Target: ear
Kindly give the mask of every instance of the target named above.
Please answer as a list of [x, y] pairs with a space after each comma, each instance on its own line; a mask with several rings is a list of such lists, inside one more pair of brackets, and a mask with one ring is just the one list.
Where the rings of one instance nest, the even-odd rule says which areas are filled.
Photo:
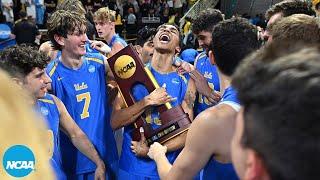
[[115, 28], [115, 22], [110, 22], [113, 28]]
[[20, 79], [15, 77], [11, 79], [14, 80], [12, 81], [20, 86], [23, 86], [23, 81]]
[[175, 54], [179, 54], [181, 50], [180, 46], [177, 46], [175, 49]]
[[217, 64], [215, 62], [214, 53], [211, 49], [209, 52], [210, 53], [208, 53], [211, 64], [214, 64], [212, 65]]
[[139, 45], [134, 45], [134, 47], [138, 54], [140, 55], [142, 51], [142, 47]]
[[265, 166], [262, 159], [261, 158], [256, 152], [252, 150], [248, 150], [247, 160], [246, 163], [246, 167], [247, 167], [245, 172], [244, 179], [252, 180], [263, 179], [268, 179], [268, 174], [266, 170]]
[[54, 39], [59, 45], [64, 46], [64, 45], [65, 41], [64, 43], [65, 38], [61, 36], [55, 34], [54, 37]]

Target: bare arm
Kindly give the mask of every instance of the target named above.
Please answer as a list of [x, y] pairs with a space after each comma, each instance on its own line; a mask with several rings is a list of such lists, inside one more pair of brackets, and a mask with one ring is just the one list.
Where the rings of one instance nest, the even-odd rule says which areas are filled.
[[[194, 81], [191, 79], [190, 79], [188, 84], [187, 91], [185, 95], [184, 99], [181, 106], [182, 106], [183, 110], [188, 114], [191, 121], [193, 121], [194, 115], [193, 110], [195, 98], [196, 98], [195, 93], [196, 93]], [[187, 134], [187, 131], [167, 142], [163, 145], [167, 146], [169, 152], [170, 151], [174, 151], [178, 149], [180, 149], [184, 147]]]
[[70, 139], [74, 146], [96, 164], [97, 167], [96, 171], [96, 175], [100, 177], [104, 177], [105, 175], [105, 166], [103, 161], [102, 161], [93, 145], [87, 137], [86, 135], [79, 127], [72, 118], [61, 101], [61, 100], [54, 96], [53, 95], [54, 100], [57, 105], [58, 109], [60, 113], [60, 128]]
[[122, 98], [118, 93], [118, 97], [115, 100], [111, 117], [111, 125], [113, 129], [118, 129], [129, 124], [133, 123], [139, 115], [141, 115], [148, 106], [156, 105], [160, 105], [171, 101], [172, 97], [168, 95], [164, 88], [158, 88], [153, 91], [153, 92], [146, 96], [141, 100], [129, 107], [124, 107], [123, 105], [124, 103]]
[[191, 119], [192, 122], [194, 118], [193, 107], [194, 109], [194, 104], [196, 97], [196, 90], [195, 83], [193, 79], [190, 79], [188, 85], [187, 91], [185, 95], [184, 100], [182, 103], [182, 107], [185, 112], [188, 113], [190, 119]]
[[113, 110], [111, 116], [111, 126], [113, 130], [115, 130], [121, 128], [134, 122], [138, 116], [139, 116], [143, 113], [145, 109], [148, 105], [146, 99], [142, 99], [142, 100], [129, 107], [127, 107], [126, 108], [125, 103], [119, 92], [118, 94], [114, 101], [113, 106]]
[[[192, 179], [197, 173], [202, 168], [203, 168], [213, 155], [216, 157], [226, 156], [229, 157], [230, 143], [234, 128], [235, 111], [230, 108], [223, 105], [218, 107], [214, 107], [207, 110], [198, 115], [188, 131], [185, 147], [179, 155], [171, 168], [169, 162], [164, 160], [167, 158], [156, 150], [151, 148], [149, 152], [152, 151], [152, 153], [158, 155], [153, 159], [156, 161], [159, 174], [162, 179], [182, 179]], [[210, 143], [208, 143], [208, 137], [210, 137]]]

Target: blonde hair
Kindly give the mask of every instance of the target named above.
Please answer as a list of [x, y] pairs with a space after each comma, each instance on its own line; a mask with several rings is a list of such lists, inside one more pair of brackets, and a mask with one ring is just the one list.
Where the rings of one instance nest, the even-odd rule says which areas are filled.
[[111, 22], [115, 22], [116, 18], [116, 12], [112, 10], [111, 10], [107, 7], [102, 7], [104, 8], [99, 8], [94, 14], [94, 20], [106, 22], [111, 21]]
[[[26, 97], [26, 92], [20, 87], [12, 81], [6, 73], [0, 70], [0, 80], [1, 84], [0, 91], [0, 112], [1, 116], [0, 121], [0, 162], [2, 162], [5, 151], [12, 146], [17, 145], [24, 145], [31, 149], [35, 157], [35, 170], [25, 177], [23, 179], [43, 179], [54, 180], [54, 175], [49, 162], [49, 156], [48, 149], [49, 151], [46, 129], [43, 121], [37, 117], [30, 103], [30, 99]], [[6, 173], [4, 169], [0, 167], [0, 179], [11, 179], [12, 177]]]

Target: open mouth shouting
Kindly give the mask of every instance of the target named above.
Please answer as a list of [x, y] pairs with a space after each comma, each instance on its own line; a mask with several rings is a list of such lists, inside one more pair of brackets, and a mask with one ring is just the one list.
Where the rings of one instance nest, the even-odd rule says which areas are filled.
[[161, 34], [159, 38], [160, 42], [163, 43], [169, 43], [171, 40], [170, 36], [166, 34]]

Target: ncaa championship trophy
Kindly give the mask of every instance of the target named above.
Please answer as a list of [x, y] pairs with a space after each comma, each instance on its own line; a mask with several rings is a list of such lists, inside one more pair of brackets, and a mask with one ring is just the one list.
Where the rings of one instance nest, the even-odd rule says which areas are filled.
[[[108, 59], [109, 64], [119, 88], [121, 94], [128, 108], [135, 103], [131, 90], [136, 84], [143, 84], [150, 94], [154, 89], [159, 87], [158, 83], [148, 68], [144, 66], [136, 52], [131, 45], [129, 45]], [[160, 118], [161, 124], [159, 128], [153, 129], [150, 124], [146, 122], [145, 118], [141, 116], [132, 124], [133, 128], [133, 131], [131, 135], [134, 141], [139, 141], [141, 137], [140, 136], [140, 127], [143, 127], [145, 136], [148, 144], [150, 145], [154, 142], [158, 142], [162, 144], [178, 135], [187, 130], [191, 123], [188, 114], [185, 113], [181, 106], [172, 107], [170, 103], [167, 103], [156, 107], [161, 117]]]

